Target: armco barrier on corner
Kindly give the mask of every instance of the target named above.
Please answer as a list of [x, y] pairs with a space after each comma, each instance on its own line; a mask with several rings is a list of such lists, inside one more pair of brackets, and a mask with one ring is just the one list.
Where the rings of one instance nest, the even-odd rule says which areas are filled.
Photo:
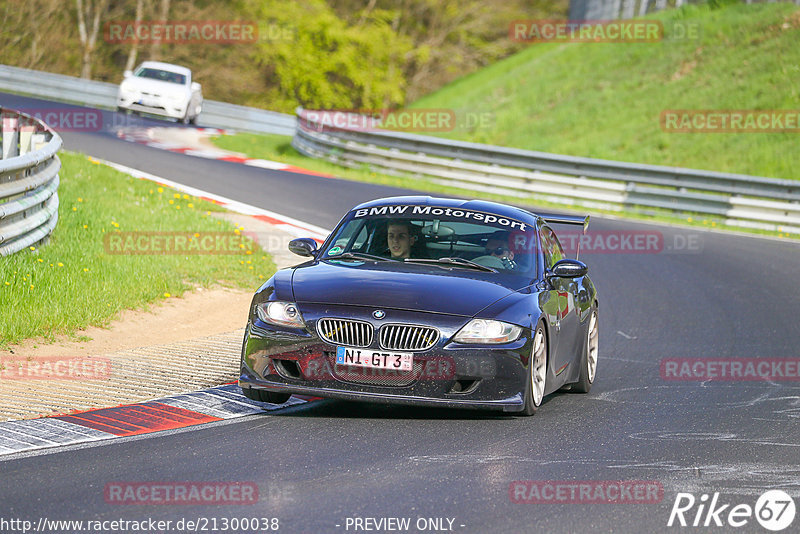
[[15, 111], [0, 108], [2, 119], [2, 158], [0, 162], [0, 256], [9, 255], [47, 239], [55, 227], [58, 219], [58, 194], [60, 162], [57, 153], [62, 144], [61, 137], [40, 120]]

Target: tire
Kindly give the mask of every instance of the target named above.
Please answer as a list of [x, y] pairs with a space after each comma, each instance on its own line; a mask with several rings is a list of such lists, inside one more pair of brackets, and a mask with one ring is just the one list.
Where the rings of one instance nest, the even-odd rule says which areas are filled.
[[524, 398], [524, 406], [522, 414], [528, 416], [535, 414], [542, 402], [546, 386], [547, 366], [547, 339], [544, 331], [544, 327], [541, 323], [537, 326], [533, 339], [533, 343], [532, 352], [528, 368], [528, 378]]
[[289, 393], [282, 393], [272, 392], [264, 390], [252, 388], [243, 388], [242, 391], [247, 398], [255, 401], [276, 404], [283, 404], [287, 402], [292, 395]]
[[578, 382], [572, 384], [570, 391], [578, 393], [588, 393], [593, 383], [596, 373], [598, 350], [599, 331], [598, 314], [597, 308], [593, 308], [591, 312], [583, 352], [580, 363], [580, 374]]

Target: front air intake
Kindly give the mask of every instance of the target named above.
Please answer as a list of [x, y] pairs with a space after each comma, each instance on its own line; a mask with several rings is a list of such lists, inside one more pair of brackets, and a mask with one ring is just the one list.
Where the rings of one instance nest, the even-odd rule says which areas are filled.
[[374, 330], [372, 325], [366, 322], [346, 319], [322, 318], [317, 323], [317, 327], [318, 333], [321, 339], [335, 345], [343, 345], [355, 347], [366, 347], [371, 344]]
[[439, 338], [439, 332], [434, 328], [422, 326], [395, 324], [388, 324], [381, 327], [380, 334], [380, 347], [386, 350], [413, 351], [423, 351], [429, 349], [435, 345]]

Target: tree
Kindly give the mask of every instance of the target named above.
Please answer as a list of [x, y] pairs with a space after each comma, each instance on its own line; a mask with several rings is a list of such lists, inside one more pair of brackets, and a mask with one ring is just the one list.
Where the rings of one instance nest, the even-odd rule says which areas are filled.
[[[108, 6], [108, 0], [76, 0], [76, 4], [78, 15], [78, 31], [80, 42], [82, 48], [81, 69], [80, 78], [91, 79], [92, 62], [100, 26], [100, 18]], [[92, 25], [87, 30], [87, 21]]]

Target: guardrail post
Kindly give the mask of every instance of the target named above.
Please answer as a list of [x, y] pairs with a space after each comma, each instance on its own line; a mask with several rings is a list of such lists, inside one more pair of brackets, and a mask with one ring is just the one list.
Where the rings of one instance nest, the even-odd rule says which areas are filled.
[[16, 116], [12, 116], [4, 112], [2, 118], [3, 141], [2, 154], [2, 159], [9, 159], [18, 155], [18, 120]]
[[19, 131], [19, 155], [24, 155], [32, 150], [32, 143], [35, 130], [35, 125], [33, 122], [23, 118], [20, 122]]

